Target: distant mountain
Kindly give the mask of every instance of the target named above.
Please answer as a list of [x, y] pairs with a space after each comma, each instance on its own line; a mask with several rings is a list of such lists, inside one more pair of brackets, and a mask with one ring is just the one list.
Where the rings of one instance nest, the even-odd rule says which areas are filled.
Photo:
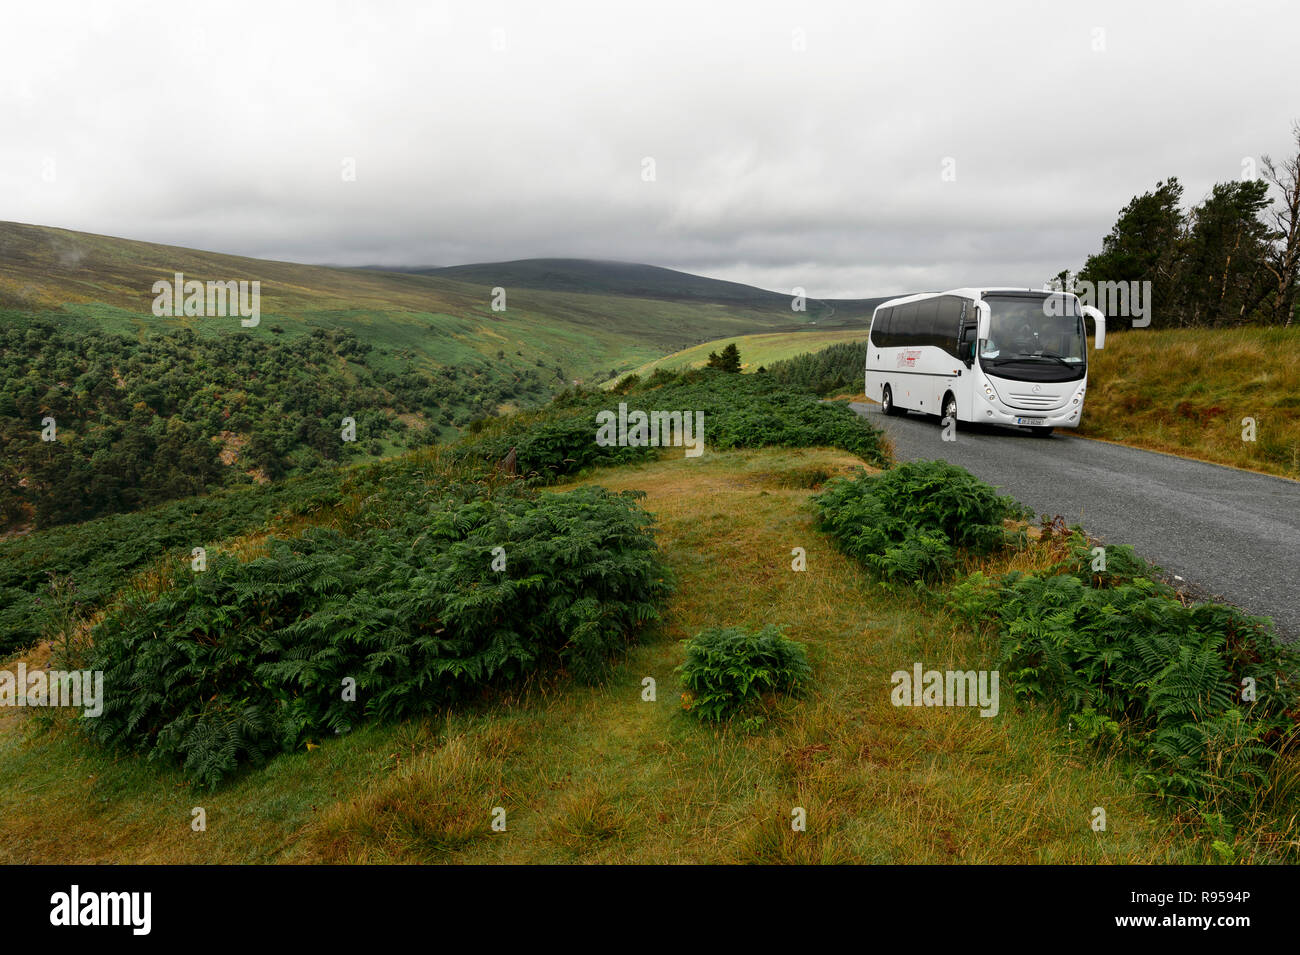
[[557, 258], [539, 258], [491, 263], [483, 263], [437, 268], [407, 269], [403, 271], [443, 277], [485, 285], [618, 295], [663, 300], [724, 303], [753, 308], [789, 309], [790, 296], [738, 283], [709, 278], [657, 266], [604, 260]]
[[[492, 287], [521, 288], [568, 292], [615, 295], [657, 300], [722, 304], [743, 308], [777, 311], [797, 321], [797, 313], [791, 312], [791, 295], [734, 282], [705, 277], [657, 266], [608, 260], [564, 258], [536, 258], [490, 263], [480, 263], [446, 267], [406, 268], [390, 271], [441, 277]], [[808, 299], [808, 314], [817, 319], [847, 321], [869, 317], [874, 307], [889, 297], [864, 299]]]

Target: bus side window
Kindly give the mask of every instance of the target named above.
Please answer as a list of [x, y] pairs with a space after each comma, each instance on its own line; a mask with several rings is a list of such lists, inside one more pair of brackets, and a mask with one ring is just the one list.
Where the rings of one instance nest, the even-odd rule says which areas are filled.
[[936, 324], [936, 344], [947, 352], [960, 355], [960, 349], [958, 345], [961, 329], [961, 317], [962, 311], [960, 298], [950, 296], [945, 296], [939, 300], [939, 309]]
[[930, 298], [920, 302], [916, 323], [919, 346], [945, 347], [939, 328], [942, 317], [942, 298]]
[[893, 309], [885, 308], [877, 311], [870, 333], [871, 342], [878, 348], [890, 347], [890, 319]]
[[916, 339], [916, 331], [918, 303], [912, 303], [896, 307], [896, 322], [891, 326], [892, 334], [892, 344], [899, 347], [915, 348], [919, 344]]

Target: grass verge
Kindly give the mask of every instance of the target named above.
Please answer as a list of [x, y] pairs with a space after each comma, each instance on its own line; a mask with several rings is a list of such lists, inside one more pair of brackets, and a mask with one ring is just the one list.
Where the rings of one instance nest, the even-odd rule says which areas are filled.
[[[1213, 862], [1200, 833], [1147, 800], [1120, 763], [1061, 733], [1054, 717], [1041, 708], [1016, 708], [1007, 694], [999, 717], [986, 719], [969, 709], [893, 707], [889, 674], [921, 661], [928, 668], [969, 668], [992, 656], [975, 635], [904, 590], [876, 583], [815, 529], [807, 497], [824, 479], [862, 466], [854, 456], [821, 448], [715, 452], [693, 460], [674, 452], [615, 470], [599, 470], [571, 484], [643, 490], [679, 588], [658, 631], [628, 652], [607, 683], [593, 688], [541, 677], [502, 696], [424, 719], [362, 729], [277, 759], [209, 793], [190, 788], [176, 772], [86, 746], [63, 720], [29, 716], [0, 726], [0, 862], [984, 862], [988, 863]], [[710, 730], [683, 713], [673, 671], [683, 658], [682, 640], [712, 626], [759, 627], [771, 623], [807, 646], [815, 677], [808, 699], [770, 701], [762, 720]], [[1039, 560], [1032, 551], [987, 566], [991, 573]], [[794, 547], [806, 549], [807, 571], [790, 570]], [[1107, 831], [1093, 832], [1090, 812], [1106, 809]], [[206, 809], [207, 831], [191, 830], [194, 807]], [[807, 811], [807, 831], [790, 829], [795, 807]], [[656, 703], [643, 701], [645, 677], [656, 680]], [[505, 832], [490, 828], [495, 808], [505, 809]]]
[[1230, 329], [1136, 330], [1108, 337], [1103, 351], [1091, 351], [1087, 402], [1078, 433], [1085, 436], [1300, 480], [1300, 328], [1244, 328]]

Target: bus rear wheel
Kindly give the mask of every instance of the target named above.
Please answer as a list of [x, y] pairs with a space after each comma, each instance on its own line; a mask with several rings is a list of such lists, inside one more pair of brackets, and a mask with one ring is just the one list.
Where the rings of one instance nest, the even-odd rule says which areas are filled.
[[958, 412], [956, 399], [952, 394], [946, 394], [943, 400], [942, 409], [940, 416], [940, 425], [949, 419], [955, 424], [957, 421], [957, 416]]
[[883, 414], [890, 416], [895, 416], [899, 414], [899, 410], [894, 403], [890, 385], [885, 385], [882, 394], [881, 404]]

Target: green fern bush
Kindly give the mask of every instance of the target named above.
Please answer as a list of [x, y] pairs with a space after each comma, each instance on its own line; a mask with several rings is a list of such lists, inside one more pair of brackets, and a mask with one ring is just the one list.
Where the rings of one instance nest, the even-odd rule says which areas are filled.
[[[80, 524], [65, 525], [0, 540], [0, 657], [38, 642], [53, 622], [69, 616], [74, 602], [85, 616], [105, 605], [132, 576], [167, 555], [178, 559], [198, 543], [205, 543], [261, 527], [272, 515], [337, 504], [345, 472], [320, 472], [267, 485], [226, 489], [200, 497], [183, 498], [152, 509], [97, 518]], [[68, 581], [68, 592], [61, 597], [48, 591], [51, 576]]]
[[686, 659], [678, 669], [682, 683], [689, 693], [688, 711], [703, 722], [718, 722], [734, 715], [766, 693], [799, 692], [812, 676], [803, 644], [784, 638], [777, 628], [769, 626], [753, 633], [737, 628], [715, 628], [704, 631], [685, 643]]
[[[654, 542], [650, 517], [637, 503], [637, 493], [585, 488], [562, 495], [526, 493], [474, 498], [472, 489], [417, 487], [390, 496], [368, 527], [354, 536], [316, 528], [293, 540], [272, 540], [268, 555], [244, 562], [223, 555], [210, 559], [208, 568], [149, 602], [140, 598], [106, 617], [95, 630], [92, 668], [105, 670], [106, 700], [102, 716], [85, 722], [93, 738], [179, 764], [196, 781], [213, 785], [245, 763], [257, 764], [318, 734], [343, 731], [367, 719], [397, 719], [469, 698], [540, 671], [566, 670], [581, 680], [599, 679], [614, 654], [656, 617], [672, 583]], [[504, 570], [493, 569], [495, 547], [504, 547]], [[355, 681], [355, 702], [344, 698], [345, 681]]]
[[1068, 542], [1069, 556], [1054, 572], [1069, 574], [1091, 586], [1102, 588], [1120, 586], [1141, 579], [1153, 580], [1161, 574], [1160, 569], [1141, 558], [1129, 545], [1109, 544], [1104, 549], [1104, 566], [1094, 558], [1091, 544], [1079, 528], [1071, 528]]
[[[598, 410], [616, 409], [621, 400], [640, 410], [703, 411], [707, 449], [776, 445], [839, 447], [883, 467], [887, 463], [877, 429], [844, 405], [821, 402], [759, 376], [695, 370], [681, 375], [657, 371], [647, 382], [632, 381], [618, 393], [568, 390], [542, 410], [482, 421], [479, 432], [441, 450], [439, 467], [459, 471], [462, 478], [488, 480], [512, 448], [516, 448], [517, 468], [531, 487], [598, 465], [615, 465], [642, 459], [658, 449], [596, 446], [595, 414]], [[123, 585], [152, 562], [184, 556], [197, 544], [208, 546], [227, 537], [260, 528], [272, 517], [331, 507], [360, 488], [376, 482], [385, 487], [421, 456], [311, 475], [175, 501], [159, 507], [45, 530], [0, 541], [0, 655], [37, 643], [53, 618], [68, 609], [51, 602], [48, 586], [50, 574], [71, 579], [81, 614], [88, 614], [106, 605]]]
[[[1270, 621], [1215, 602], [1185, 605], [1170, 586], [1147, 576], [1155, 570], [1125, 546], [1106, 547], [1106, 570], [1094, 570], [1091, 548], [1080, 530], [1073, 529], [1066, 560], [1040, 574], [1011, 573], [997, 580], [976, 573], [950, 588], [947, 607], [976, 628], [994, 629], [999, 639], [999, 664], [1019, 697], [1059, 706], [1082, 736], [1136, 755], [1143, 766], [1142, 779], [1157, 794], [1223, 810], [1243, 809], [1267, 782], [1269, 768], [1278, 753], [1296, 740], [1300, 693], [1295, 652], [1276, 643]], [[1246, 685], [1253, 685], [1254, 700], [1247, 699]]]
[[834, 479], [813, 501], [818, 510], [818, 526], [829, 533], [841, 549], [888, 580], [936, 582], [948, 577], [957, 565], [960, 553], [985, 554], [1023, 540], [1023, 535], [1013, 535], [1004, 528], [1003, 520], [1027, 516], [1024, 509], [963, 469], [940, 461], [910, 462], [876, 475], [863, 473], [852, 479]]
[[[1152, 766], [1143, 776], [1159, 794], [1202, 801], [1224, 798], [1235, 803], [1262, 784], [1279, 745], [1296, 736], [1294, 659], [1274, 642], [1270, 623], [1225, 605], [1206, 603], [1185, 606], [1166, 585], [1143, 578], [1105, 587], [1092, 587], [1075, 575], [1012, 575], [1004, 581], [994, 607], [1000, 635], [999, 659], [1018, 695], [1061, 704], [1088, 736], [1116, 740]], [[1245, 700], [1242, 683], [1254, 684], [1255, 701]]]
[[618, 465], [659, 453], [654, 447], [601, 447], [595, 443], [597, 411], [616, 410], [621, 401], [631, 410], [696, 411], [703, 413], [705, 448], [720, 450], [773, 446], [842, 448], [879, 467], [888, 465], [879, 430], [844, 404], [825, 402], [760, 375], [735, 375], [707, 368], [674, 375], [656, 372], [647, 382], [637, 382], [616, 392], [568, 390], [541, 414], [515, 416], [487, 426], [477, 440], [465, 442], [453, 451], [458, 462], [482, 468], [494, 465], [515, 448], [520, 473], [535, 481], [549, 481], [595, 465]]

